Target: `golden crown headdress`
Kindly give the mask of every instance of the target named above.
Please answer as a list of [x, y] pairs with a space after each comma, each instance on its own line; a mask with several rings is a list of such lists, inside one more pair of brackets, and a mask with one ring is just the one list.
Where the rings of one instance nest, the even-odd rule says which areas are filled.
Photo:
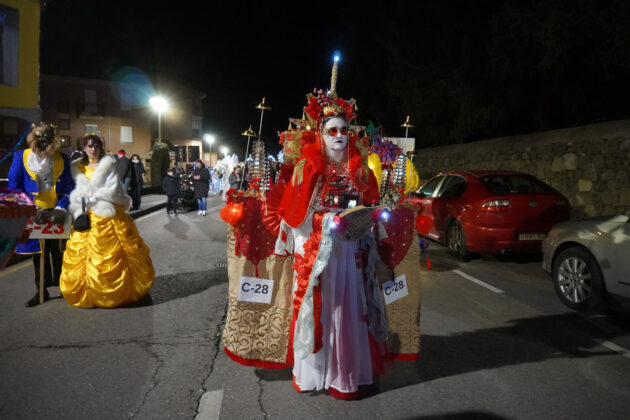
[[324, 117], [333, 116], [344, 116], [348, 122], [356, 118], [355, 110], [356, 106], [356, 101], [353, 97], [347, 101], [337, 96], [336, 87], [339, 57], [335, 56], [331, 79], [331, 87], [329, 91], [325, 92], [321, 89], [314, 88], [312, 93], [307, 94], [308, 105], [303, 109], [313, 123], [320, 123]]

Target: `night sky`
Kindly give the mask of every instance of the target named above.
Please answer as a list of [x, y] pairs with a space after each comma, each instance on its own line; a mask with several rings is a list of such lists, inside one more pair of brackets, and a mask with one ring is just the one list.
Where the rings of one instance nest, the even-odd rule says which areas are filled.
[[325, 3], [284, 1], [159, 2], [155, 1], [49, 0], [42, 15], [41, 71], [45, 74], [110, 79], [122, 66], [135, 66], [148, 74], [170, 79], [204, 92], [204, 131], [216, 134], [219, 143], [244, 149], [244, 138], [239, 134], [251, 124], [257, 132], [261, 112], [254, 108], [264, 95], [273, 109], [264, 115], [263, 137], [271, 150], [277, 142], [276, 132], [287, 129], [289, 117], [300, 117], [306, 94], [314, 88], [329, 88], [333, 52], [339, 51], [342, 57], [337, 88], [340, 96], [358, 99], [360, 124], [372, 121], [390, 136], [405, 135], [400, 125], [408, 113], [417, 127], [409, 133], [417, 138], [417, 147], [463, 142], [628, 117], [630, 110], [630, 2], [618, 0], [460, 1], [385, 1], [337, 2], [335, 8], [322, 8]]

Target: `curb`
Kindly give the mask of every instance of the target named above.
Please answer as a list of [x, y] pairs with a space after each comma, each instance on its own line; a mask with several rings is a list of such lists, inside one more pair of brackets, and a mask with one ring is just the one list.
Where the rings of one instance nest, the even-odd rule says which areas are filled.
[[147, 214], [157, 211], [166, 207], [166, 203], [159, 203], [161, 204], [154, 205], [145, 209], [139, 210], [132, 213], [130, 213], [130, 217], [135, 220], [136, 219]]

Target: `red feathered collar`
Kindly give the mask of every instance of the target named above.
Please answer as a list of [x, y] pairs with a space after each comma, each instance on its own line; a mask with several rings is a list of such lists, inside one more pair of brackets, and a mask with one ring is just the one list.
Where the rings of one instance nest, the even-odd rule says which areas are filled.
[[[296, 164], [293, 175], [289, 181], [279, 207], [279, 214], [290, 227], [298, 227], [303, 223], [314, 200], [317, 185], [326, 169], [326, 162], [321, 135], [317, 134], [316, 141], [302, 146], [301, 155]], [[360, 139], [352, 130], [349, 134], [349, 172], [357, 189], [363, 193], [363, 203], [372, 204], [378, 202], [379, 198], [376, 180], [372, 171], [367, 168], [367, 150], [366, 139]], [[360, 148], [365, 150], [365, 154], [361, 153]]]

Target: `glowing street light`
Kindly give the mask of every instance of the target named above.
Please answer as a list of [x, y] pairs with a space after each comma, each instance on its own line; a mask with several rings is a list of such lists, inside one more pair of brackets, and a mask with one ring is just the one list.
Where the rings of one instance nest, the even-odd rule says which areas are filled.
[[206, 133], [206, 134], [203, 135], [203, 139], [209, 146], [209, 153], [211, 153], [212, 147], [212, 145], [215, 141], [216, 140], [214, 135]]
[[221, 148], [221, 152], [226, 156], [228, 155], [229, 150], [226, 146], [222, 146]]
[[166, 99], [160, 96], [155, 96], [150, 98], [149, 103], [152, 108], [158, 113], [158, 141], [161, 142], [161, 114], [169, 109], [169, 105]]

